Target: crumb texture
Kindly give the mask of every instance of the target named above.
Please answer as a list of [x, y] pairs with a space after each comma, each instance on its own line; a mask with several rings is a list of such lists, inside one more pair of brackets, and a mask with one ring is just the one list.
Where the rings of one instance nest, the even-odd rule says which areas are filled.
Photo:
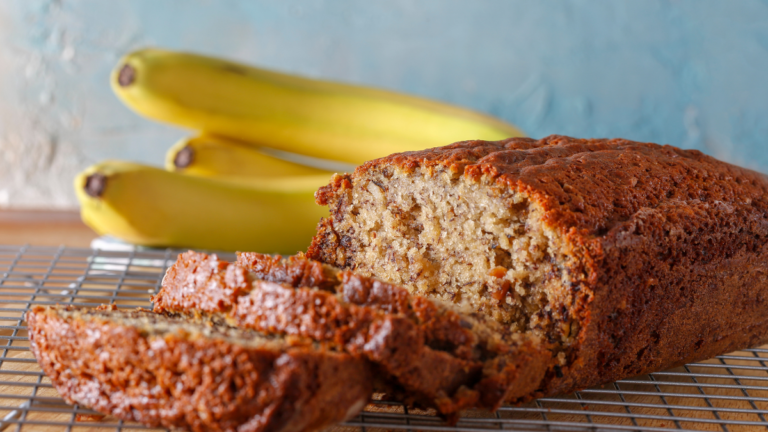
[[510, 325], [515, 332], [532, 328], [542, 332], [550, 329], [554, 321], [569, 322], [558, 310], [550, 310], [549, 304], [566, 302], [555, 289], [546, 289], [563, 284], [562, 268], [556, 264], [564, 258], [558, 249], [559, 241], [558, 235], [541, 224], [542, 213], [540, 208], [532, 204], [525, 194], [500, 192], [444, 171], [423, 172], [420, 168], [413, 171], [371, 172], [364, 184], [350, 190], [348, 213], [333, 227], [338, 231], [355, 235], [342, 235], [341, 242], [349, 244], [356, 271], [410, 287], [412, 292], [465, 306], [469, 310], [478, 310]]

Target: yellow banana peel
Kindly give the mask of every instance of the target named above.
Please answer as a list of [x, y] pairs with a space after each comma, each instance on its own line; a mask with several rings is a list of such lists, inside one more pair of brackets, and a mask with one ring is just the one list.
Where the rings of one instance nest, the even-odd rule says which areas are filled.
[[152, 167], [121, 161], [105, 161], [86, 169], [75, 178], [74, 184], [76, 193], [81, 205], [81, 215], [84, 222], [99, 234], [107, 234], [135, 244], [159, 247], [186, 247], [228, 251], [243, 250], [290, 254], [307, 249], [320, 218], [326, 215], [326, 209], [314, 203], [313, 195], [317, 188], [328, 183], [330, 176], [325, 174], [309, 176], [274, 178], [242, 185], [175, 173]]
[[325, 175], [327, 180], [332, 173], [328, 171], [299, 164], [271, 156], [254, 147], [230, 139], [207, 135], [202, 135], [194, 137], [185, 138], [177, 142], [166, 154], [165, 166], [166, 170], [185, 174], [238, 182], [248, 182], [253, 179], [259, 180], [271, 178], [321, 175]]
[[147, 117], [200, 131], [300, 154], [358, 165], [366, 161], [398, 152], [424, 149], [470, 139], [496, 140], [523, 135], [516, 127], [491, 116], [439, 102], [384, 90], [301, 77], [262, 69], [200, 55], [156, 49], [144, 49], [130, 54], [123, 58], [111, 76], [112, 88], [120, 99], [137, 112]]

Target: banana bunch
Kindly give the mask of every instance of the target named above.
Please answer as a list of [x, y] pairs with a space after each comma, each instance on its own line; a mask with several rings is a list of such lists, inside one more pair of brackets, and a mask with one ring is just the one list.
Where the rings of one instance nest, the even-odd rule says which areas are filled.
[[118, 98], [142, 116], [199, 131], [197, 135], [181, 140], [166, 153], [165, 170], [127, 162], [108, 161], [92, 166], [76, 177], [75, 186], [84, 222], [100, 234], [108, 234], [139, 245], [291, 253], [307, 248], [324, 208], [314, 204], [313, 192], [330, 180], [333, 172], [347, 171], [368, 160], [397, 152], [418, 150], [468, 139], [496, 140], [523, 134], [514, 127], [493, 117], [437, 102], [387, 91], [289, 75], [204, 56], [146, 48], [123, 57], [111, 76], [111, 85]]

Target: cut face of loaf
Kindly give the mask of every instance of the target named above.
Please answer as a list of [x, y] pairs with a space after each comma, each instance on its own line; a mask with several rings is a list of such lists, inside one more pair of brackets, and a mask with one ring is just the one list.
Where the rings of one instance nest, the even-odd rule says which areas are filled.
[[128, 421], [137, 421], [151, 427], [178, 428], [195, 431], [293, 431], [317, 430], [351, 417], [364, 408], [372, 391], [370, 365], [363, 359], [321, 348], [313, 344], [264, 335], [254, 331], [237, 329], [165, 316], [142, 310], [127, 311], [105, 308], [96, 309], [48, 308], [36, 307], [27, 314], [32, 351], [44, 371], [64, 399]]
[[695, 151], [624, 140], [587, 140], [553, 136], [540, 140], [517, 138], [497, 142], [467, 141], [440, 148], [392, 155], [360, 165], [352, 175], [338, 175], [315, 195], [318, 203], [330, 207], [330, 217], [323, 220], [307, 254], [312, 259], [404, 286], [413, 293], [471, 308], [508, 326], [511, 331], [538, 335], [553, 345], [556, 361], [538, 395], [566, 392], [745, 347], [767, 340], [768, 308], [758, 306], [768, 300], [768, 179], [763, 175], [721, 162]]
[[524, 193], [494, 188], [449, 169], [411, 170], [385, 165], [365, 166], [370, 168], [360, 176], [335, 178], [336, 183], [318, 193], [322, 203], [340, 211], [326, 220], [310, 251], [312, 258], [408, 287], [411, 292], [478, 310], [509, 326], [512, 332], [531, 330], [551, 337], [553, 343], [569, 344], [578, 332], [579, 325], [567, 311], [575, 299], [561, 287], [570, 284], [570, 275], [563, 267], [568, 258], [560, 233], [543, 223], [544, 209]]
[[[383, 389], [407, 402], [434, 408], [450, 421], [455, 421], [460, 410], [473, 407], [496, 409], [506, 399], [524, 398], [537, 388], [547, 367], [548, 352], [537, 338], [511, 334], [497, 323], [469, 313], [461, 313], [443, 304], [409, 294], [403, 288], [347, 272], [341, 272], [298, 255], [287, 260], [254, 253], [239, 254], [237, 263], [222, 262], [216, 256], [187, 251], [166, 273], [161, 291], [154, 297], [155, 311], [201, 315], [243, 328], [307, 337], [368, 358], [381, 374]], [[308, 283], [325, 289], [303, 286]]]

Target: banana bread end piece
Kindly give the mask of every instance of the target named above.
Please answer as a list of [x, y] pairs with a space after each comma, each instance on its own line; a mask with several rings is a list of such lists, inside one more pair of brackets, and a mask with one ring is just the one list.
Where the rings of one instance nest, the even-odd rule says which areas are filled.
[[97, 309], [51, 308], [34, 307], [27, 315], [32, 353], [64, 399], [128, 421], [136, 421], [152, 427], [181, 428], [194, 431], [247, 431], [294, 432], [316, 430], [347, 419], [363, 409], [371, 394], [371, 374], [368, 362], [347, 354], [329, 351], [303, 341], [266, 336], [254, 332], [175, 318], [143, 310], [118, 312], [114, 307]]

